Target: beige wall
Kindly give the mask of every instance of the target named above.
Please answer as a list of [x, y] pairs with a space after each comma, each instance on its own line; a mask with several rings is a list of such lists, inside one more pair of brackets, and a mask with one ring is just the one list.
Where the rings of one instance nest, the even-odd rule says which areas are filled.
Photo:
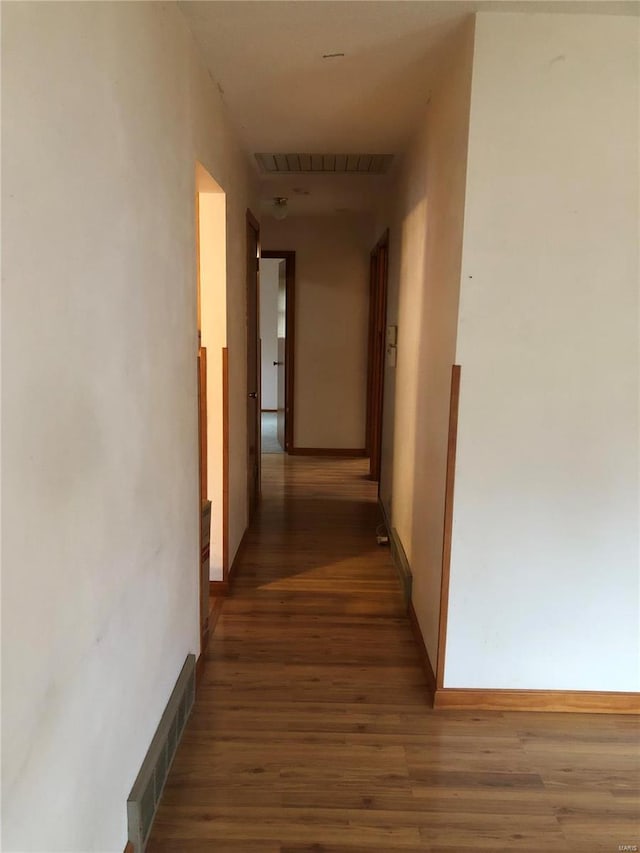
[[263, 248], [271, 250], [294, 250], [296, 255], [295, 337], [295, 412], [294, 439], [296, 447], [363, 449], [365, 440], [369, 253], [370, 224], [363, 217], [344, 215], [301, 217], [278, 221], [271, 218], [263, 219], [261, 236]]
[[583, 15], [482, 15], [477, 18], [457, 357], [462, 368], [450, 600], [445, 686], [638, 691], [639, 604], [638, 489], [638, 269], [639, 35], [637, 18]]
[[245, 209], [251, 200], [248, 172], [229, 129], [217, 91], [200, 62], [181, 14], [174, 5], [149, 3], [15, 3], [2, 9], [2, 263], [2, 450], [2, 559], [3, 849], [27, 851], [122, 851], [126, 837], [126, 798], [187, 652], [198, 652], [198, 516], [194, 164], [198, 158], [226, 191], [228, 204], [228, 339], [233, 390], [231, 400], [231, 554], [239, 540], [246, 517], [244, 294]]
[[448, 63], [433, 89], [425, 121], [411, 146], [378, 219], [376, 236], [386, 224], [390, 224], [388, 324], [398, 326], [397, 368], [385, 367], [385, 382], [381, 496], [406, 552], [413, 574], [413, 602], [431, 660], [436, 665], [444, 501], [451, 367], [454, 361], [461, 258], [473, 35], [473, 21], [465, 23], [450, 46]]

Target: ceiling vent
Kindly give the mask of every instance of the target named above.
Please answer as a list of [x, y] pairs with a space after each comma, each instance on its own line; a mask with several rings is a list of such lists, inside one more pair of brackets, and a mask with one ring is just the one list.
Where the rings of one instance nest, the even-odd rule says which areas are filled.
[[254, 156], [262, 172], [271, 174], [296, 173], [339, 173], [379, 175], [387, 172], [393, 159], [393, 155], [382, 154], [277, 154], [259, 153]]

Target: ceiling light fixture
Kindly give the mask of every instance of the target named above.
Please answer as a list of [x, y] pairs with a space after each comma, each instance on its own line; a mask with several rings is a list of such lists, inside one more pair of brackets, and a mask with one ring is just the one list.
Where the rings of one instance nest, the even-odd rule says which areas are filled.
[[271, 212], [274, 218], [278, 220], [283, 220], [287, 217], [288, 211], [288, 201], [287, 197], [274, 197]]

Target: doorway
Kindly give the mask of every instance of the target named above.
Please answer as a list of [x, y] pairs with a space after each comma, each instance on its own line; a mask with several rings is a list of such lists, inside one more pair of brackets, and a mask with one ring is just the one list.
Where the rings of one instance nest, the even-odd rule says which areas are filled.
[[294, 322], [295, 310], [295, 252], [286, 250], [264, 250], [261, 257], [261, 297], [265, 303], [261, 308], [262, 368], [262, 416], [263, 452], [290, 452], [294, 446], [294, 352], [295, 330]]
[[389, 236], [388, 229], [370, 253], [370, 285], [368, 349], [367, 400], [366, 425], [366, 448], [370, 461], [370, 478], [379, 482], [381, 461], [384, 382], [386, 336], [387, 287], [388, 279], [388, 248]]
[[283, 430], [279, 428], [279, 409], [282, 404], [284, 373], [284, 344], [285, 278], [285, 261], [280, 259], [262, 257], [260, 263], [260, 332], [261, 354], [261, 448], [262, 454], [285, 453], [285, 443]]
[[198, 376], [199, 490], [200, 565], [199, 570], [201, 650], [205, 648], [208, 639], [209, 597], [212, 590], [226, 582], [228, 535], [228, 408], [226, 401], [228, 383], [227, 366], [226, 247], [226, 196], [222, 188], [200, 163], [196, 163], [195, 178], [195, 214], [197, 293]]

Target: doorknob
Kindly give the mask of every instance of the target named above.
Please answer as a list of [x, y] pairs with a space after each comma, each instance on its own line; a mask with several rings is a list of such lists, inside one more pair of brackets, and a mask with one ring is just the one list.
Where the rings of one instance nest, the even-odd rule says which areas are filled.
[[248, 395], [248, 397], [252, 399], [256, 399], [257, 397], [257, 392], [249, 392]]
[[279, 361], [274, 361], [273, 364], [273, 366], [280, 366], [284, 363]]

